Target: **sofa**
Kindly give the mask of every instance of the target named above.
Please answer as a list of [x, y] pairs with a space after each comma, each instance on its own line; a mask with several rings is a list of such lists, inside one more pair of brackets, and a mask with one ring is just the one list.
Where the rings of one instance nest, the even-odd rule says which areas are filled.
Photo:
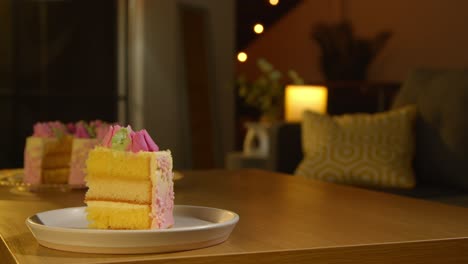
[[[416, 181], [416, 187], [411, 189], [391, 189], [379, 188], [375, 190], [411, 197], [436, 201], [461, 206], [468, 207], [468, 70], [419, 69], [410, 73], [408, 77], [403, 83], [394, 100], [392, 109], [411, 104], [416, 105], [418, 110], [415, 126], [415, 155], [413, 165]], [[293, 174], [303, 157], [301, 141], [301, 123], [281, 123], [274, 126], [272, 134], [272, 153], [275, 171]]]

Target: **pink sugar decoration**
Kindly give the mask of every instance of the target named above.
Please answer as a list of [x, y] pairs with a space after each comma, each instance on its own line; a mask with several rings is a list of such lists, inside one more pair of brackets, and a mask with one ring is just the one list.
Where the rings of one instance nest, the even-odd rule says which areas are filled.
[[[139, 151], [150, 151], [152, 152], [159, 151], [159, 148], [153, 140], [146, 130], [135, 131], [134, 132], [130, 126], [125, 127], [130, 131], [128, 136], [132, 142], [127, 146], [127, 151], [131, 151], [135, 153]], [[112, 148], [112, 138], [122, 127], [118, 125], [110, 126], [107, 130], [107, 134], [103, 137], [101, 145], [105, 147]], [[99, 139], [99, 135], [96, 137]]]
[[47, 123], [41, 123], [39, 122], [35, 124], [33, 128], [34, 132], [33, 131], [33, 136], [37, 137], [41, 137], [45, 138], [50, 137], [54, 137], [54, 134], [52, 130]]
[[144, 128], [141, 132], [143, 133], [145, 140], [148, 146], [149, 151], [159, 151], [159, 147], [156, 144], [152, 139], [150, 135], [149, 135], [145, 129]]
[[67, 123], [66, 127], [69, 133], [74, 134], [76, 130], [76, 127], [74, 123], [70, 122], [71, 123]]
[[102, 146], [109, 147], [109, 148], [112, 147], [112, 138], [115, 134], [121, 127], [122, 126], [116, 125], [112, 126], [111, 125], [107, 133], [104, 137], [102, 141]]
[[104, 138], [107, 134], [110, 128], [111, 127], [107, 124], [103, 123], [102, 125], [96, 127], [95, 132], [96, 130], [96, 138], [100, 141], [104, 139]]
[[131, 136], [132, 143], [131, 144], [131, 151], [135, 153], [139, 151], [147, 151], [149, 150], [148, 147], [147, 143], [146, 143], [144, 135], [143, 135], [140, 130], [139, 132], [134, 132]]
[[80, 138], [90, 138], [90, 136], [88, 132], [85, 127], [85, 126], [83, 122], [80, 122], [76, 124], [75, 137]]

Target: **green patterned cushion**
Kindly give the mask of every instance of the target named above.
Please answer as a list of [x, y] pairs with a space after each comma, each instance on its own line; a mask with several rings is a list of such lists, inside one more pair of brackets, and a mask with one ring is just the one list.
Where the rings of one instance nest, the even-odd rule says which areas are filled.
[[356, 114], [333, 117], [312, 112], [305, 112], [302, 127], [302, 137], [304, 158], [296, 170], [295, 174], [315, 179], [347, 184], [370, 186], [410, 188], [415, 186], [415, 180], [412, 169], [412, 162], [414, 151], [414, 138], [413, 131], [416, 109], [413, 105], [384, 113], [372, 114]]

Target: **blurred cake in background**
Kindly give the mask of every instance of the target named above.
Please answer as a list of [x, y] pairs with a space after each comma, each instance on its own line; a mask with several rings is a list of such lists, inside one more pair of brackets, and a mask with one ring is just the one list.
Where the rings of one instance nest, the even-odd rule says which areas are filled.
[[30, 184], [51, 183], [67, 183], [70, 172], [70, 162], [73, 136], [69, 134], [69, 132], [64, 124], [56, 121], [56, 122], [35, 123], [33, 135], [26, 139], [26, 145], [24, 153], [24, 176], [23, 181]]
[[106, 133], [109, 125], [100, 121], [95, 121], [88, 123], [81, 121], [74, 124], [64, 124], [58, 121], [52, 122], [40, 122], [35, 124], [33, 128], [33, 135], [27, 138], [24, 154], [24, 173], [23, 182], [29, 184], [63, 184], [84, 185], [84, 164], [88, 153], [103, 137]]

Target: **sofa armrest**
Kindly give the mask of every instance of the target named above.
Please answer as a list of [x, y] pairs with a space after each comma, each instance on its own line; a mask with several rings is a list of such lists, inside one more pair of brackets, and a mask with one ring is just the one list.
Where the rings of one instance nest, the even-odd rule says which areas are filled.
[[301, 140], [302, 142], [301, 131], [301, 127], [300, 123], [278, 123], [273, 126], [273, 130], [271, 136], [271, 145], [272, 149], [271, 155], [273, 156], [274, 168], [276, 171], [291, 174], [293, 173], [303, 157]]

